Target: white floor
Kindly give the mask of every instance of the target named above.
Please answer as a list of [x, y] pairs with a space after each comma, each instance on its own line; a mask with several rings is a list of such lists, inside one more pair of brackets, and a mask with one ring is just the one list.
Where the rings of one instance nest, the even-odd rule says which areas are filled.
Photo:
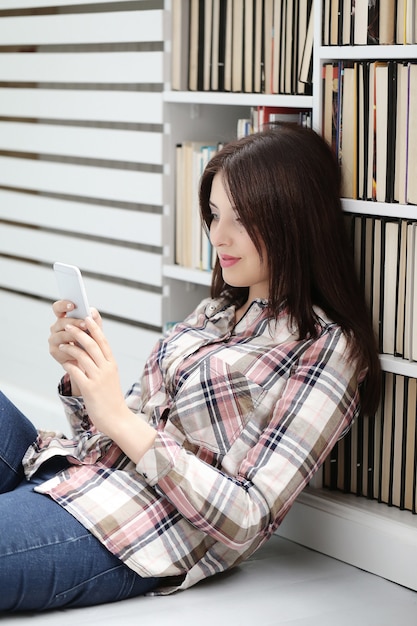
[[232, 572], [201, 584], [187, 591], [166, 597], [145, 597], [102, 606], [80, 609], [71, 609], [40, 614], [0, 615], [1, 626], [39, 625], [78, 626], [134, 626], [212, 626], [216, 624], [231, 626], [277, 626], [283, 624], [294, 626], [417, 626], [417, 593], [278, 537], [274, 537], [253, 558]]

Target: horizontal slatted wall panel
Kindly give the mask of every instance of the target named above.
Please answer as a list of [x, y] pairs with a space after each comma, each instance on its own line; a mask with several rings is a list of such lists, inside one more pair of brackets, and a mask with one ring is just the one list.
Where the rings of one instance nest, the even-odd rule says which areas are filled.
[[50, 306], [57, 292], [52, 266], [55, 260], [76, 264], [83, 271], [90, 302], [102, 312], [105, 330], [118, 361], [122, 383], [126, 387], [138, 377], [146, 357], [162, 331], [162, 243], [164, 152], [162, 91], [164, 79], [164, 1], [83, 2], [59, 3], [55, 1], [16, 0], [0, 3], [0, 324], [0, 384], [18, 404], [35, 406], [35, 422], [44, 426], [52, 407], [56, 410], [55, 383], [62, 371], [48, 354], [47, 339], [53, 318]]

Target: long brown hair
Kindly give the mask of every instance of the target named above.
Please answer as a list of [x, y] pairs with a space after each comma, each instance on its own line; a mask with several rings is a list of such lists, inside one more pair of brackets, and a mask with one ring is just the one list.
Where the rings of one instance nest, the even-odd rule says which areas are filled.
[[[282, 302], [286, 302], [291, 321], [296, 323], [301, 339], [317, 336], [318, 328], [313, 305], [321, 307], [332, 320], [339, 324], [346, 336], [352, 356], [359, 359], [359, 366], [368, 368], [367, 380], [362, 391], [362, 410], [369, 414], [375, 411], [379, 400], [380, 384], [380, 365], [371, 321], [355, 271], [341, 206], [341, 175], [339, 166], [331, 149], [321, 136], [312, 130], [291, 124], [278, 126], [229, 143], [212, 158], [202, 175], [199, 193], [201, 216], [208, 231], [212, 220], [209, 201], [213, 177], [220, 171], [224, 177], [232, 204], [258, 251], [262, 255], [260, 241], [264, 243], [270, 273], [269, 296], [269, 311], [271, 318], [277, 318]], [[231, 302], [241, 305], [248, 299], [248, 288], [237, 288], [224, 284], [221, 268], [217, 259], [213, 272], [211, 297], [225, 296]]]

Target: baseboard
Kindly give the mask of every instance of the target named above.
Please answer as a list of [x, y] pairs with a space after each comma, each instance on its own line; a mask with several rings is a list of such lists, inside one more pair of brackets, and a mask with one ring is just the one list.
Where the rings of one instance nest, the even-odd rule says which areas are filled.
[[417, 590], [417, 516], [408, 511], [404, 511], [363, 498], [322, 490], [308, 489], [301, 494], [284, 520], [277, 532], [280, 536], [345, 562], [414, 590]]

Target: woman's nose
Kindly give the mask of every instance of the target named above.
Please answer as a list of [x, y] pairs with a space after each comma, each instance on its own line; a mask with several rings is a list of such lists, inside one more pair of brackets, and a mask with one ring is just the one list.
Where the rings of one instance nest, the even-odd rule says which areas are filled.
[[210, 230], [210, 241], [215, 248], [230, 244], [230, 230], [224, 220], [219, 220], [212, 223]]

